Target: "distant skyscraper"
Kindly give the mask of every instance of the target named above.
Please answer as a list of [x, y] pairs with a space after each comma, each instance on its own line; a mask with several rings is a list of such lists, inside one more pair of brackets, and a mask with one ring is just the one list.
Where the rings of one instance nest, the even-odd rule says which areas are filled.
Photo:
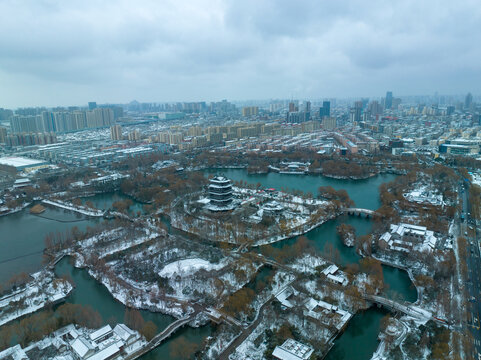
[[246, 117], [253, 116], [257, 116], [259, 112], [259, 108], [256, 106], [248, 106], [250, 107], [246, 107], [242, 108], [242, 116]]
[[353, 122], [357, 122], [361, 121], [361, 117], [363, 104], [362, 101], [357, 101], [356, 100], [355, 105], [352, 109], [351, 107], [351, 121]]
[[306, 101], [305, 106], [305, 110], [306, 112], [310, 112], [311, 110], [311, 103], [310, 101]]
[[402, 101], [401, 98], [393, 98], [392, 101], [392, 109], [397, 110], [400, 105]]
[[89, 110], [93, 110], [93, 109], [97, 108], [97, 103], [95, 102], [88, 102], [88, 106]]
[[323, 101], [323, 116], [327, 116], [329, 117], [331, 115], [330, 110], [330, 101]]
[[311, 103], [310, 101], [307, 101], [305, 104], [304, 121], [309, 121], [310, 119]]
[[40, 116], [28, 115], [15, 115], [10, 118], [11, 130], [12, 133], [28, 133], [43, 132], [43, 123]]
[[371, 115], [375, 116], [381, 114], [382, 114], [383, 110], [382, 106], [380, 105], [378, 101], [374, 100], [368, 106], [368, 111], [369, 111]]
[[385, 108], [387, 109], [391, 109], [392, 107], [393, 95], [391, 91], [389, 91], [386, 93], [385, 104]]
[[466, 95], [465, 102], [465, 109], [467, 109], [471, 108], [471, 106], [473, 101], [473, 97], [471, 93], [469, 93]]
[[294, 102], [289, 102], [289, 112], [293, 112], [297, 111], [296, 108], [296, 106]]
[[121, 140], [122, 140], [122, 127], [119, 125], [113, 125], [115, 126], [111, 126], [110, 131], [111, 129], [111, 139], [116, 141]]
[[92, 128], [96, 128], [110, 126], [114, 124], [113, 111], [109, 108], [97, 108], [93, 110], [86, 113], [86, 119], [87, 127]]
[[5, 143], [7, 138], [7, 133], [6, 128], [2, 127], [0, 127], [0, 143]]
[[131, 141], [139, 141], [140, 139], [140, 134], [138, 130], [132, 130], [128, 135], [128, 140]]

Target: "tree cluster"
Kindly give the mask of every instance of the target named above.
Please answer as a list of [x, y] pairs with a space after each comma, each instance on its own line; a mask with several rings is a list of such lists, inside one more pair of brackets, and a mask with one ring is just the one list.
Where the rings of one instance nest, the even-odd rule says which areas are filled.
[[349, 162], [338, 160], [328, 160], [323, 162], [322, 163], [322, 171], [323, 175], [335, 177], [348, 178], [352, 178], [357, 179], [369, 177], [371, 173], [376, 173], [377, 169], [371, 166], [362, 166], [354, 162]]
[[341, 205], [346, 207], [350, 207], [354, 206], [354, 202], [350, 198], [346, 190], [342, 189], [340, 190], [336, 190], [331, 186], [322, 186], [318, 188], [319, 197], [320, 196], [326, 199], [334, 201], [338, 201], [340, 206]]
[[90, 328], [99, 328], [102, 324], [102, 319], [99, 313], [88, 306], [77, 304], [66, 303], [58, 307], [55, 311], [51, 310], [42, 311], [38, 313], [26, 317], [9, 325], [5, 325], [0, 328], [0, 351], [10, 346], [13, 340], [17, 342], [23, 347], [34, 341], [38, 341], [54, 331], [69, 324], [77, 324], [80, 326]]

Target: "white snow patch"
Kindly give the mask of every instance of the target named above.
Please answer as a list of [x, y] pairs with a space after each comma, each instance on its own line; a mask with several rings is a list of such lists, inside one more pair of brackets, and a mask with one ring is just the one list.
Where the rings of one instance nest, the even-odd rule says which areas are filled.
[[185, 275], [194, 273], [201, 269], [204, 269], [208, 271], [213, 270], [217, 270], [222, 268], [226, 265], [221, 262], [217, 264], [209, 263], [211, 262], [198, 258], [193, 258], [191, 259], [187, 259], [175, 261], [163, 267], [161, 271], [159, 272], [159, 276], [164, 277], [169, 277], [175, 274], [181, 274]]

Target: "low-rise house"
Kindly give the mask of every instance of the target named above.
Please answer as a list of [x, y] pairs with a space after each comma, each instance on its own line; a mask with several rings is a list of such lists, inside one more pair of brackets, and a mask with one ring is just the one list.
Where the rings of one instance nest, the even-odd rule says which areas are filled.
[[281, 204], [276, 201], [272, 201], [268, 202], [262, 206], [263, 213], [270, 215], [274, 215], [282, 213], [282, 212], [284, 209], [284, 208]]
[[126, 346], [129, 346], [140, 338], [140, 336], [138, 332], [132, 330], [125, 325], [123, 324], [117, 324], [114, 328], [113, 332], [121, 339]]
[[312, 354], [314, 350], [312, 347], [303, 344], [292, 339], [287, 339], [283, 344], [275, 348], [272, 354], [275, 359], [282, 360], [307, 360]]
[[113, 331], [110, 325], [107, 325], [95, 331], [89, 335], [90, 340], [96, 343], [100, 343], [107, 339], [111, 336]]
[[409, 252], [412, 250], [416, 250], [420, 251], [427, 250], [429, 251], [435, 248], [437, 242], [437, 238], [434, 234], [434, 232], [429, 230], [424, 226], [420, 226], [404, 223], [399, 224], [391, 224], [390, 231], [386, 232], [380, 237], [380, 241], [385, 242], [391, 250], [394, 250], [404, 252]]
[[317, 300], [310, 298], [305, 304], [304, 315], [320, 321], [325, 324], [329, 326], [333, 326], [340, 331], [348, 322], [352, 316], [352, 314], [346, 311], [341, 309], [336, 306], [323, 301]]
[[294, 287], [288, 286], [284, 289], [284, 290], [279, 293], [275, 295], [276, 299], [286, 308], [290, 308], [294, 307], [295, 303], [295, 299], [294, 298], [300, 293], [293, 288]]
[[70, 345], [72, 350], [72, 354], [76, 359], [83, 360], [88, 358], [92, 356], [95, 352], [95, 346], [85, 338], [78, 336]]
[[331, 264], [331, 265], [324, 269], [322, 272], [330, 282], [340, 285], [345, 286], [348, 284], [348, 280], [346, 277], [339, 269], [335, 264]]
[[428, 204], [436, 206], [444, 206], [443, 196], [440, 194], [438, 194], [424, 186], [418, 189], [409, 192], [404, 194], [403, 195], [405, 199], [411, 202], [415, 202], [419, 204]]
[[95, 331], [83, 328], [78, 328], [73, 325], [69, 325], [56, 331], [49, 336], [22, 349], [20, 344], [0, 352], [0, 360], [21, 360], [46, 358], [84, 360], [105, 360], [122, 359], [146, 344], [145, 339], [136, 331], [132, 330], [123, 324], [117, 324], [114, 329], [107, 325]]

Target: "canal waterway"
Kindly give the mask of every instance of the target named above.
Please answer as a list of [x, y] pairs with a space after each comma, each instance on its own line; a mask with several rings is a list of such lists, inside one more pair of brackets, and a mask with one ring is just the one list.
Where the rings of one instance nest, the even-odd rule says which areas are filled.
[[[336, 231], [337, 226], [343, 223], [351, 225], [355, 228], [357, 236], [361, 236], [369, 233], [372, 225], [371, 220], [362, 217], [343, 215], [327, 222], [309, 232], [304, 235], [312, 246], [322, 253], [326, 250], [326, 244], [330, 244], [334, 250], [339, 256], [338, 264], [343, 266], [359, 262], [361, 258], [356, 252], [354, 247], [348, 247], [343, 244]], [[414, 302], [417, 300], [417, 292], [412, 283], [406, 271], [384, 265], [382, 266], [385, 286], [385, 297], [394, 298]], [[292, 245], [297, 241], [297, 237], [271, 244], [277, 248], [281, 248]]]
[[204, 172], [211, 175], [221, 174], [234, 181], [244, 181], [255, 185], [259, 183], [264, 187], [273, 188], [277, 190], [299, 190], [305, 193], [309, 192], [314, 195], [318, 195], [318, 188], [322, 186], [331, 186], [336, 190], [345, 189], [357, 207], [373, 210], [378, 209], [381, 205], [379, 199], [379, 194], [378, 189], [381, 184], [393, 181], [397, 175], [387, 174], [381, 174], [371, 178], [359, 180], [339, 179], [330, 178], [319, 175], [301, 175], [283, 174], [271, 172], [264, 174], [248, 174], [246, 169], [209, 169]]
[[9, 280], [14, 275], [22, 272], [31, 273], [41, 270], [42, 264], [42, 254], [45, 247], [45, 236], [50, 233], [64, 232], [76, 226], [81, 230], [85, 230], [87, 226], [95, 226], [100, 220], [92, 218], [87, 218], [82, 215], [56, 208], [47, 207], [45, 211], [39, 216], [31, 214], [28, 208], [16, 213], [0, 217], [0, 247], [3, 249], [0, 252], [0, 285]]
[[[104, 324], [111, 323], [124, 323], [126, 306], [115, 300], [105, 287], [101, 285], [88, 274], [87, 270], [74, 268], [70, 262], [70, 258], [66, 257], [59, 262], [55, 268], [55, 272], [58, 276], [69, 275], [75, 284], [75, 288], [71, 294], [66, 300], [67, 303], [78, 304], [86, 306], [90, 306], [98, 312], [101, 316]], [[195, 344], [200, 344], [212, 333], [213, 329], [212, 325], [208, 325], [198, 328], [185, 327], [179, 330], [170, 338], [153, 351], [142, 357], [145, 360], [156, 359], [177, 360], [182, 358], [174, 356], [174, 348], [186, 343]], [[141, 310], [140, 313], [145, 321], [151, 321], [155, 323], [159, 332], [176, 320], [172, 317], [161, 313], [157, 313]]]
[[[42, 256], [45, 245], [45, 236], [50, 233], [64, 233], [76, 226], [83, 232], [88, 226], [93, 227], [104, 219], [87, 217], [77, 213], [54, 207], [46, 206], [46, 210], [38, 215], [30, 214], [29, 207], [16, 213], [0, 217], [0, 246], [4, 249], [0, 253], [0, 285], [6, 282], [14, 275], [23, 272], [29, 274], [42, 269]], [[91, 201], [96, 208], [104, 210], [111, 208], [113, 203], [120, 200], [130, 199], [129, 197], [118, 192], [111, 192], [81, 198], [83, 203]], [[133, 215], [139, 211], [143, 214], [143, 205], [131, 199], [133, 204], [129, 210]]]
[[[49, 208], [42, 216], [59, 220], [71, 220], [76, 222], [61, 222], [31, 215], [27, 209], [15, 214], [0, 217], [0, 244], [5, 251], [0, 252], [0, 282], [5, 281], [14, 274], [23, 271], [29, 273], [40, 269], [45, 235], [51, 232], [64, 231], [76, 226], [83, 230], [88, 226], [93, 226], [100, 220], [94, 219], [81, 220], [80, 216], [62, 210]], [[380, 207], [378, 188], [380, 184], [394, 180], [395, 175], [381, 175], [365, 180], [342, 180], [326, 178], [321, 176], [300, 176], [274, 173], [249, 175], [245, 169], [211, 170], [207, 173], [221, 173], [235, 181], [243, 181], [268, 187], [293, 189], [316, 194], [319, 186], [331, 186], [336, 190], [345, 189], [358, 207], [375, 210]], [[385, 312], [372, 308], [355, 316], [344, 333], [339, 338], [328, 359], [347, 359], [360, 360], [369, 359], [376, 347], [380, 320]], [[67, 300], [69, 302], [90, 305], [100, 313], [105, 323], [114, 319], [119, 322], [124, 322], [125, 307], [114, 299], [105, 288], [89, 276], [85, 270], [73, 268], [66, 258], [56, 266], [56, 270], [59, 275], [68, 274], [73, 278], [76, 288]], [[339, 252], [341, 265], [358, 262], [360, 258], [353, 249], [345, 247], [337, 236], [336, 229], [337, 225], [344, 223], [353, 225], [358, 236], [369, 233], [372, 225], [371, 221], [363, 218], [348, 216], [344, 216], [329, 221], [305, 235], [313, 246], [322, 251], [327, 243], [331, 243]], [[213, 331], [209, 325], [198, 329], [186, 328], [182, 329], [154, 351], [146, 355], [142, 359], [176, 359], [170, 355], [177, 344], [194, 343], [199, 344]], [[397, 296], [409, 301], [415, 301], [417, 295], [406, 272], [389, 267], [383, 266], [384, 278], [389, 290], [396, 292]], [[116, 201], [127, 198], [119, 193], [97, 194], [82, 200], [92, 202], [97, 208], [107, 209]], [[145, 321], [152, 320], [161, 330], [174, 319], [170, 316], [142, 311]], [[296, 237], [273, 245], [280, 247], [295, 243]], [[269, 275], [268, 269], [262, 269], [261, 276]], [[134, 210], [141, 209], [141, 205], [134, 202]]]
[[380, 329], [380, 321], [388, 312], [375, 308], [371, 308], [366, 311], [356, 314], [349, 322], [347, 330], [336, 341], [333, 347], [326, 356], [325, 360], [367, 360], [371, 359], [372, 355], [376, 350], [378, 345], [377, 337]]
[[130, 213], [135, 214], [139, 211], [144, 214], [143, 206], [140, 202], [136, 201], [128, 196], [123, 194], [117, 191], [116, 192], [100, 193], [92, 196], [84, 197], [80, 198], [83, 204], [89, 201], [98, 209], [103, 210], [107, 210], [112, 208], [112, 204], [118, 201], [123, 201], [129, 199], [132, 201], [132, 206], [130, 206], [129, 211]]
[[[321, 176], [282, 174], [272, 172], [265, 174], [248, 174], [246, 169], [208, 169], [205, 174], [222, 174], [234, 181], [243, 181], [253, 185], [259, 183], [264, 187], [282, 189], [302, 190], [317, 195], [317, 189], [321, 186], [331, 186], [337, 190], [345, 189], [354, 201], [357, 207], [375, 210], [381, 206], [379, 195], [379, 186], [384, 183], [393, 181], [397, 175], [387, 174], [381, 174], [367, 179], [359, 180], [334, 179]], [[349, 248], [344, 245], [337, 234], [336, 227], [343, 223], [351, 225], [355, 228], [357, 237], [370, 233], [372, 226], [372, 220], [364, 217], [343, 215], [329, 221], [305, 234], [312, 246], [321, 252], [325, 250], [326, 244], [330, 244], [339, 253], [339, 264], [344, 266], [348, 264], [358, 263], [361, 258], [353, 247]], [[388, 296], [395, 292], [395, 296], [407, 301], [413, 302], [417, 300], [417, 293], [405, 271], [388, 266], [383, 266], [384, 279]], [[295, 237], [273, 244], [273, 246], [280, 248], [294, 244], [299, 237]]]
[[[212, 169], [205, 172], [209, 174], [222, 174], [234, 181], [242, 181], [252, 184], [260, 183], [264, 187], [268, 188], [301, 190], [317, 196], [319, 186], [332, 186], [335, 190], [345, 189], [357, 207], [375, 210], [381, 206], [378, 188], [383, 183], [393, 181], [396, 176], [387, 174], [363, 180], [349, 180], [325, 178], [321, 176], [295, 175], [273, 173], [263, 174], [248, 174], [245, 169], [226, 169], [218, 170]], [[344, 332], [336, 341], [334, 346], [325, 358], [328, 360], [369, 360], [378, 346], [378, 336], [381, 318], [387, 314], [384, 310], [373, 307], [355, 315]], [[305, 234], [311, 245], [322, 253], [328, 243], [338, 252], [340, 265], [346, 265], [352, 263], [358, 263], [361, 258], [356, 252], [354, 248], [349, 248], [344, 245], [337, 234], [336, 227], [343, 223], [351, 225], [355, 228], [357, 237], [370, 233], [372, 226], [372, 220], [361, 217], [344, 215], [327, 222]], [[413, 302], [417, 301], [417, 293], [406, 271], [382, 265], [385, 285], [385, 292], [384, 296]], [[280, 248], [293, 245], [299, 237], [295, 237], [273, 244], [273, 246]]]

